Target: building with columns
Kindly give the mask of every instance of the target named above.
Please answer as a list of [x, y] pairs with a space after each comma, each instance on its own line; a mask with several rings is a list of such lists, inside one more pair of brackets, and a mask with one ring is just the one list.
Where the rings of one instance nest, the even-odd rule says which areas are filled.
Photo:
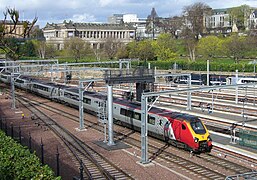
[[68, 39], [73, 37], [77, 37], [81, 38], [90, 44], [92, 48], [97, 48], [97, 49], [101, 48], [108, 39], [112, 39], [117, 42], [126, 44], [134, 40], [136, 35], [135, 28], [126, 24], [118, 24], [96, 23], [74, 23], [71, 21], [67, 22], [65, 21], [62, 23], [57, 24], [53, 23], [51, 24], [47, 23], [43, 30], [44, 35], [47, 43], [52, 44], [59, 50], [64, 48], [64, 42]]
[[[14, 23], [14, 22], [10, 20], [4, 20], [6, 21], [1, 20], [0, 23], [0, 25], [3, 25], [4, 26], [4, 30], [6, 34], [7, 32], [6, 36], [10, 37], [19, 38], [24, 38], [24, 33], [25, 29], [24, 27], [24, 23], [23, 21], [19, 21], [15, 26]], [[13, 31], [12, 32], [12, 33], [9, 32]]]

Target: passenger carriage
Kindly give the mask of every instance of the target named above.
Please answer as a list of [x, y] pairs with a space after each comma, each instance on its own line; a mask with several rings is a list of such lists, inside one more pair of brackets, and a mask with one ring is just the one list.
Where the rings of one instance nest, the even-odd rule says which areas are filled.
[[[152, 107], [148, 114], [147, 120], [148, 134], [156, 137], [176, 144], [179, 143], [183, 145], [186, 149], [192, 150], [198, 152], [207, 152], [211, 151], [212, 143], [207, 129], [198, 117], [186, 114], [184, 114], [156, 107]], [[26, 88], [31, 91], [42, 96], [59, 101], [78, 108], [79, 104], [79, 88], [72, 88], [62, 85], [53, 84], [31, 79], [29, 83], [21, 77], [17, 83], [20, 83], [20, 87]], [[136, 130], [141, 130], [141, 107], [140, 103], [128, 101], [120, 98], [113, 98], [113, 115], [114, 121], [125, 125]], [[84, 110], [95, 114], [98, 113], [102, 102], [106, 101], [106, 96], [96, 92], [83, 91], [83, 102]], [[21, 85], [23, 81], [25, 85]]]

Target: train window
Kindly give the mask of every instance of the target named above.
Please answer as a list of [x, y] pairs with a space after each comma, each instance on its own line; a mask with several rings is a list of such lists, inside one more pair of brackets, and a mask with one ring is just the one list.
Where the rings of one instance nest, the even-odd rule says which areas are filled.
[[87, 104], [91, 104], [91, 99], [87, 98], [83, 98], [83, 102]]
[[126, 109], [121, 108], [120, 113], [121, 115], [125, 116], [126, 114]]
[[133, 111], [129, 110], [127, 110], [126, 115], [128, 117], [133, 118]]
[[136, 112], [134, 114], [134, 119], [141, 121], [141, 114]]
[[148, 123], [154, 125], [155, 123], [155, 117], [149, 116], [148, 117]]
[[205, 134], [206, 132], [206, 131], [201, 121], [197, 120], [199, 121], [194, 121], [190, 123], [192, 128], [196, 134]]
[[72, 94], [65, 92], [64, 95], [65, 97], [79, 101], [77, 100], [79, 100], [79, 96], [77, 95]]
[[35, 84], [32, 86], [36, 89], [39, 89], [43, 91], [47, 91], [48, 92], [49, 91], [48, 87], [43, 86], [36, 84]]
[[16, 79], [15, 82], [20, 83], [24, 83], [24, 81], [20, 79]]
[[186, 127], [183, 123], [182, 126], [182, 130], [186, 130]]

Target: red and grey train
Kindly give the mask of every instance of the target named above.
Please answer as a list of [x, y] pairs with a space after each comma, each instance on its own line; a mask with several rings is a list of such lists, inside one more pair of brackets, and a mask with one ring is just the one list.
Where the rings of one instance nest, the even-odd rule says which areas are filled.
[[[148, 114], [148, 130], [149, 134], [156, 137], [177, 145], [179, 144], [189, 150], [196, 152], [210, 152], [212, 148], [212, 141], [209, 133], [206, 127], [197, 116], [175, 112], [157, 107], [152, 107]], [[15, 80], [15, 85], [20, 88], [25, 89], [45, 97], [74, 106], [78, 106], [79, 102], [79, 89], [77, 88], [60, 85], [52, 83], [48, 83], [44, 81], [39, 81], [29, 77], [21, 76]], [[141, 105], [137, 102], [133, 102], [120, 98], [113, 98], [113, 114], [114, 122], [120, 123], [140, 131], [141, 125]], [[101, 102], [106, 100], [106, 95], [95, 92], [85, 91], [83, 97], [83, 104], [86, 111], [97, 113]], [[7, 82], [11, 79], [8, 75], [0, 74], [0, 81]]]

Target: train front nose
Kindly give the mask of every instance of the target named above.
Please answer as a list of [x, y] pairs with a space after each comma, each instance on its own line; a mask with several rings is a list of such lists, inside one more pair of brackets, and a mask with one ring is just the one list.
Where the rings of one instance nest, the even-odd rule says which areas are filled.
[[201, 152], [210, 152], [212, 148], [212, 142], [210, 141], [200, 141], [199, 144], [199, 148]]

